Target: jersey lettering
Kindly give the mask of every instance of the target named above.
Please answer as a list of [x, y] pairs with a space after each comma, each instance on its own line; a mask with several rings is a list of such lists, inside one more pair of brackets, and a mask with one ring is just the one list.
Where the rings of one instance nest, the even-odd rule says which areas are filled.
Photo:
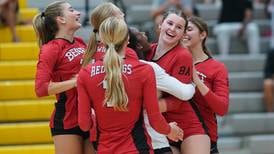
[[70, 49], [67, 53], [66, 51], [65, 57], [67, 57], [69, 61], [71, 61], [76, 57], [83, 54], [84, 53], [84, 49], [82, 48], [74, 48]]
[[202, 73], [197, 71], [197, 73], [202, 82], [204, 82], [204, 78], [205, 79], [208, 77], [206, 75]]
[[91, 69], [91, 76], [97, 75], [105, 72], [104, 66], [92, 66]]
[[[94, 76], [100, 74], [105, 73], [105, 71], [104, 66], [92, 66], [91, 69], [91, 76]], [[124, 72], [122, 73], [128, 74], [132, 74], [132, 65], [130, 64], [124, 64], [123, 67], [122, 71]]]
[[97, 49], [96, 53], [97, 52], [101, 52], [105, 53], [106, 51], [106, 50], [105, 46], [98, 46]]
[[183, 75], [190, 76], [190, 67], [182, 66], [179, 68], [179, 70], [178, 74]]
[[130, 74], [132, 74], [132, 65], [130, 64], [124, 64], [123, 67], [123, 73]]

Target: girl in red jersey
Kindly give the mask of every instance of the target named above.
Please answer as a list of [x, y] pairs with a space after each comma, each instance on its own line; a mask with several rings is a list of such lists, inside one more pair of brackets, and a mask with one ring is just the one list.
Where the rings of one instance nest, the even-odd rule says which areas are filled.
[[75, 31], [81, 27], [80, 20], [80, 12], [73, 9], [69, 3], [62, 1], [57, 1], [50, 4], [45, 10], [34, 17], [33, 25], [39, 39], [40, 50], [35, 81], [35, 91], [37, 96], [39, 97], [56, 94], [57, 103], [55, 103], [55, 107], [50, 120], [50, 126], [55, 148], [55, 153], [58, 154], [64, 153], [69, 154], [76, 154], [93, 153], [93, 149], [88, 139], [89, 135], [89, 132], [83, 132], [79, 127], [78, 123], [77, 104], [77, 100], [76, 77], [81, 67], [80, 63], [86, 46], [82, 39], [75, 37], [74, 36]]
[[[106, 52], [106, 49], [104, 45], [100, 40], [97, 29], [99, 29], [100, 24], [101, 26], [102, 21], [109, 17], [115, 16], [119, 18], [124, 19], [124, 14], [120, 11], [121, 10], [111, 3], [103, 3], [94, 8], [91, 14], [91, 23], [93, 27], [95, 30], [91, 37], [88, 49], [85, 55], [86, 57], [84, 61], [84, 65], [89, 64], [91, 60], [91, 58], [93, 62], [97, 60], [102, 60]], [[152, 65], [155, 72], [157, 85], [158, 89], [160, 87], [159, 86], [166, 91], [171, 93], [174, 94], [180, 98], [185, 100], [189, 99], [193, 96], [194, 92], [194, 89], [192, 84], [188, 85], [181, 83], [175, 79], [165, 73], [157, 64], [153, 63], [154, 64], [148, 63]], [[154, 146], [155, 142], [152, 143], [154, 148], [157, 153], [162, 153], [168, 151], [166, 150], [170, 150], [169, 145], [166, 139], [166, 136], [162, 135], [161, 138], [158, 136], [151, 136], [153, 142], [155, 138], [162, 143], [164, 142], [165, 143], [157, 146]], [[126, 50], [126, 56], [127, 58], [138, 59], [136, 55], [135, 51], [132, 50], [128, 48]], [[91, 140], [93, 141], [95, 136], [91, 135], [91, 136]], [[94, 43], [98, 47], [96, 48], [92, 48], [90, 47], [94, 47]], [[147, 117], [144, 113], [145, 121], [147, 121]], [[148, 126], [147, 129], [149, 129]], [[161, 147], [161, 149], [158, 148]]]
[[218, 136], [216, 114], [221, 116], [225, 115], [228, 111], [229, 103], [229, 89], [228, 72], [224, 64], [212, 58], [207, 49], [205, 44], [208, 33], [208, 28], [206, 23], [201, 19], [197, 17], [188, 18], [189, 23], [183, 40], [183, 44], [188, 47], [192, 54], [195, 67], [197, 71], [193, 73], [193, 80], [196, 85], [197, 89], [193, 99], [194, 106], [200, 114], [203, 124], [204, 128], [206, 129], [211, 141], [211, 154], [218, 154], [217, 141]]
[[[152, 52], [147, 55], [147, 59], [155, 62], [165, 69], [167, 73], [173, 76], [184, 83], [191, 83], [192, 81], [193, 63], [191, 53], [185, 48], [181, 45], [180, 41], [184, 33], [187, 23], [186, 16], [181, 12], [168, 12], [160, 26], [160, 34], [158, 44], [152, 44]], [[208, 136], [203, 128], [201, 123], [198, 117], [192, 107], [188, 101], [182, 101], [167, 93], [162, 100], [161, 106], [163, 107], [162, 111], [166, 111], [164, 114], [167, 121], [176, 121], [179, 127], [183, 129], [184, 133], [184, 141], [180, 143], [171, 142], [170, 145], [181, 147], [181, 152], [189, 154], [204, 154], [209, 153], [210, 149], [210, 140]]]
[[[91, 13], [90, 19], [92, 28], [93, 28], [93, 32], [90, 37], [89, 43], [84, 55], [83, 64], [83, 66], [85, 66], [92, 62], [92, 63], [98, 60], [102, 60], [105, 54], [106, 50], [105, 46], [101, 41], [100, 37], [98, 33], [98, 30], [102, 22], [109, 17], [113, 17], [114, 16], [119, 18], [124, 19], [124, 14], [117, 6], [112, 3], [108, 2], [106, 2], [100, 4], [93, 9]], [[90, 139], [94, 144], [95, 148], [97, 147], [95, 142], [92, 141], [96, 141], [96, 127], [91, 128], [92, 135], [91, 133]], [[126, 55], [127, 57], [131, 57], [137, 60], [137, 56], [134, 51], [128, 49], [127, 51], [126, 49]]]
[[126, 57], [125, 54], [127, 49], [128, 35], [127, 26], [123, 19], [115, 17], [111, 17], [103, 21], [99, 29], [99, 33], [101, 40], [107, 48], [107, 50], [103, 60], [98, 60], [94, 63], [82, 68], [77, 79], [77, 85], [79, 104], [79, 115], [78, 119], [81, 129], [88, 130], [92, 127], [91, 112], [91, 107], [95, 110], [98, 132], [98, 153], [153, 153], [149, 136], [148, 136], [143, 123], [143, 106], [146, 110], [151, 124], [158, 132], [165, 134], [171, 139], [177, 141], [182, 138], [182, 130], [173, 123], [166, 123], [159, 110], [157, 101], [155, 76], [152, 67], [139, 61], [139, 60]]
[[100, 38], [98, 34], [98, 31], [99, 27], [103, 21], [109, 17], [113, 17], [114, 16], [119, 18], [124, 19], [124, 13], [116, 6], [112, 3], [108, 2], [100, 4], [92, 10], [90, 19], [92, 27], [93, 27], [93, 32], [90, 37], [89, 43], [86, 51], [84, 55], [83, 67], [89, 64], [91, 62], [93, 62], [99, 59], [102, 59], [105, 53], [105, 48], [103, 44], [101, 43]]
[[[194, 94], [195, 90], [194, 86], [191, 82], [191, 84], [185, 84], [181, 82], [175, 78], [169, 75], [157, 64], [153, 62], [150, 62], [142, 60], [141, 61], [151, 65], [155, 73], [157, 90], [168, 93], [180, 99], [181, 100], [188, 100], [192, 98]], [[137, 28], [131, 27], [129, 29], [129, 33], [130, 37], [128, 47], [130, 47], [135, 50], [137, 54], [140, 59], [144, 59], [146, 54], [150, 52], [151, 48], [151, 44], [149, 43], [147, 38], [144, 32], [140, 32]], [[146, 128], [148, 132], [151, 137], [152, 145], [155, 154], [173, 154], [166, 136], [156, 132], [150, 125], [147, 118], [146, 112], [144, 112], [144, 120]], [[157, 96], [160, 97], [160, 95]]]

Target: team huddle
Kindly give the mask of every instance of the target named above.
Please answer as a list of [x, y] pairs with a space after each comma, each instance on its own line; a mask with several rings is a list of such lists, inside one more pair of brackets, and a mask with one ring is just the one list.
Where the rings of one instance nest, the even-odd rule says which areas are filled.
[[38, 96], [56, 95], [55, 107], [50, 120], [50, 126], [56, 154], [91, 154], [95, 153], [104, 154], [140, 153], [145, 154], [149, 153], [162, 154], [176, 153], [189, 154], [218, 154], [217, 142], [218, 136], [216, 115], [224, 116], [227, 112], [229, 103], [229, 92], [228, 73], [225, 65], [212, 57], [205, 44], [208, 34], [207, 24], [201, 19], [194, 16], [188, 17], [181, 11], [170, 11], [165, 14], [159, 28], [159, 37], [157, 43], [150, 43], [145, 35], [136, 28], [128, 26], [124, 19], [124, 15], [118, 7], [111, 3], [102, 3], [92, 10], [90, 17], [92, 31], [88, 45], [80, 38], [73, 35], [81, 27], [80, 18], [80, 12], [74, 9], [67, 1], [54, 1], [44, 11], [35, 16], [33, 25], [39, 39], [40, 50], [35, 81], [35, 91]]

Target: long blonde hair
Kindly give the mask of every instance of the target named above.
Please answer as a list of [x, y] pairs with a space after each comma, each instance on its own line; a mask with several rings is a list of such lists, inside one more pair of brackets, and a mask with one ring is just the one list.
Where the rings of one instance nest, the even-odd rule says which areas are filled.
[[128, 29], [126, 24], [124, 20], [116, 17], [111, 17], [102, 22], [102, 23], [99, 29], [99, 34], [101, 38], [101, 41], [106, 44], [107, 48], [107, 49], [103, 62], [105, 68], [106, 74], [104, 81], [105, 80], [107, 84], [105, 96], [105, 104], [108, 103], [112, 104], [115, 110], [122, 111], [127, 111], [128, 98], [125, 89], [124, 84], [122, 78], [122, 69], [123, 61], [122, 57], [117, 54], [121, 52], [121, 51], [124, 45], [128, 39]]
[[54, 39], [57, 32], [59, 30], [58, 27], [56, 19], [57, 16], [62, 16], [63, 14], [63, 9], [62, 4], [67, 3], [66, 1], [56, 1], [48, 5], [44, 11], [36, 15], [33, 19], [33, 26], [36, 33], [38, 37], [38, 43], [40, 47], [44, 44], [45, 44]]
[[90, 38], [86, 51], [84, 55], [83, 64], [83, 66], [85, 66], [89, 64], [93, 56], [97, 49], [97, 42], [96, 35], [102, 22], [109, 17], [115, 16], [115, 13], [119, 8], [112, 3], [108, 2], [98, 5], [96, 8], [95, 7], [91, 13], [90, 21], [93, 28], [93, 32], [90, 37]]

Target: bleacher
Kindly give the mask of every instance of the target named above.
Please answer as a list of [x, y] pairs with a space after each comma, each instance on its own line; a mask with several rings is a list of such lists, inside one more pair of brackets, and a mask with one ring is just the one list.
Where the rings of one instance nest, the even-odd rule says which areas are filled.
[[[36, 65], [39, 49], [36, 40], [37, 40], [32, 25], [19, 25], [15, 27], [21, 43], [14, 43], [12, 42], [10, 30], [6, 27], [0, 27], [0, 71], [1, 69], [0, 76], [0, 154], [49, 154], [54, 153], [54, 148], [48, 125], [48, 121], [53, 108], [53, 98], [51, 97], [40, 99], [37, 98], [34, 93], [34, 78]], [[27, 0], [19, 0], [19, 20], [30, 20], [39, 12], [39, 8], [32, 8], [28, 6]]]
[[[34, 95], [34, 78], [36, 62], [39, 50], [36, 41], [35, 33], [31, 26], [19, 25], [16, 27], [21, 43], [12, 43], [10, 33], [7, 28], [0, 28], [0, 89], [0, 154], [49, 154], [54, 153], [54, 148], [48, 125], [48, 121], [53, 107], [54, 98], [50, 97], [39, 99]], [[274, 113], [265, 113], [264, 108], [262, 88], [263, 73], [262, 72], [265, 59], [264, 53], [269, 49], [269, 38], [264, 35], [264, 31], [269, 28], [269, 22], [262, 13], [263, 6], [255, 5], [255, 12], [256, 22], [260, 25], [261, 35], [261, 54], [255, 57], [249, 56], [245, 45], [240, 44], [237, 40], [233, 41], [231, 47], [231, 55], [222, 58], [218, 57], [215, 37], [211, 32], [210, 37], [207, 43], [216, 58], [225, 63], [229, 70], [230, 85], [231, 89], [230, 98], [230, 107], [229, 114], [223, 118], [219, 118], [219, 147], [221, 154], [274, 154]], [[127, 20], [130, 25], [134, 25], [147, 32], [152, 32], [152, 28], [153, 24], [151, 20], [150, 15], [152, 0], [124, 0], [127, 10]], [[25, 19], [31, 19], [39, 10], [43, 10], [43, 8], [54, 0], [20, 0], [20, 18]], [[219, 5], [205, 4], [198, 3], [197, 8], [201, 15], [208, 23], [211, 29], [216, 23], [220, 7]], [[84, 1], [72, 0], [68, 0], [74, 7], [82, 12], [82, 16], [85, 16], [84, 5]], [[81, 29], [78, 33], [86, 42], [88, 40], [91, 28], [87, 26]], [[94, 8], [101, 0], [90, 0], [90, 9]]]

